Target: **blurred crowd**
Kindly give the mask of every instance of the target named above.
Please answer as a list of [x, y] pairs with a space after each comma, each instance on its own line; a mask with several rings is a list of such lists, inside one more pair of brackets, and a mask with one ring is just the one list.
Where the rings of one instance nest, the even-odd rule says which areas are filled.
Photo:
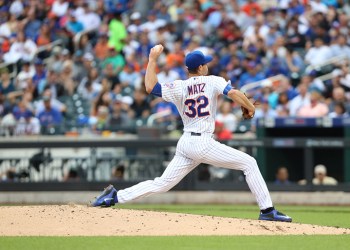
[[[176, 106], [146, 94], [143, 82], [149, 51], [152, 46], [159, 43], [164, 44], [165, 52], [159, 60], [158, 77], [160, 83], [187, 78], [187, 72], [183, 62], [186, 54], [193, 50], [200, 50], [205, 54], [212, 54], [214, 59], [209, 66], [210, 74], [219, 75], [230, 81], [235, 88], [245, 88], [248, 95], [261, 102], [251, 126], [245, 129], [253, 130], [257, 118], [294, 116], [307, 117], [348, 117], [350, 109], [350, 73], [349, 69], [350, 49], [350, 31], [349, 27], [350, 5], [344, 0], [177, 0], [130, 1], [124, 0], [0, 0], [0, 118], [1, 134], [57, 134], [83, 127], [95, 132], [107, 130], [120, 131], [145, 124], [150, 115], [164, 111], [168, 111], [166, 116], [156, 119], [156, 123], [169, 129], [182, 128]], [[234, 132], [242, 132], [240, 109], [233, 103], [222, 97], [219, 107], [215, 133], [219, 139], [231, 139]]]

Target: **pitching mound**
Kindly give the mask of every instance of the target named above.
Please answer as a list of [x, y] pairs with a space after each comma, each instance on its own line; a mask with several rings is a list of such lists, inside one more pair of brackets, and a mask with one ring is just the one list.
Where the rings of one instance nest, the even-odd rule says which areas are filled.
[[308, 235], [317, 234], [350, 234], [350, 229], [337, 228], [303, 224], [274, 222], [268, 222], [253, 220], [228, 218], [185, 214], [120, 209], [102, 208], [95, 208], [78, 205], [54, 205], [50, 206], [22, 206], [0, 207], [0, 235], [5, 236], [110, 236], [143, 235], [161, 236], [170, 235], [295, 235], [304, 234]]

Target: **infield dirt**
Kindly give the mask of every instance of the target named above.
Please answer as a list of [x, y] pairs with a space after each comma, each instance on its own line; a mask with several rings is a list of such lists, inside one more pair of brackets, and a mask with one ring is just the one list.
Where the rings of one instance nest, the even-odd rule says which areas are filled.
[[175, 213], [120, 209], [104, 208], [96, 208], [79, 205], [46, 205], [44, 206], [6, 206], [0, 207], [0, 236], [143, 236], [164, 236], [187, 235], [295, 235], [334, 234], [350, 234], [350, 229], [339, 228], [295, 223], [269, 222], [253, 220], [197, 215]]

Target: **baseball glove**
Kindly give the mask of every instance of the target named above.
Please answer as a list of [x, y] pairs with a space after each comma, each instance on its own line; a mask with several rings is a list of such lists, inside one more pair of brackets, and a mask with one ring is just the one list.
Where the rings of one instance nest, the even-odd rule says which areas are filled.
[[[246, 108], [242, 106], [241, 105], [242, 117], [245, 120], [252, 119], [254, 116], [254, 114], [252, 115], [249, 114], [249, 110]], [[260, 105], [259, 104], [256, 100], [252, 99], [248, 99], [253, 103], [254, 106]], [[245, 93], [244, 95], [248, 98]]]

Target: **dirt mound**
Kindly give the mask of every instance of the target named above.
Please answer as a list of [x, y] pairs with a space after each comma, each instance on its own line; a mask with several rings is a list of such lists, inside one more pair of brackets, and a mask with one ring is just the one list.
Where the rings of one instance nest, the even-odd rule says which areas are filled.
[[103, 208], [95, 208], [78, 205], [53, 205], [51, 206], [20, 206], [0, 207], [0, 235], [5, 236], [106, 236], [147, 235], [157, 236], [166, 235], [297, 235], [304, 234], [308, 235], [317, 234], [350, 234], [350, 229], [347, 229], [294, 223], [268, 222], [253, 220], [228, 218], [209, 216], [135, 210]]

